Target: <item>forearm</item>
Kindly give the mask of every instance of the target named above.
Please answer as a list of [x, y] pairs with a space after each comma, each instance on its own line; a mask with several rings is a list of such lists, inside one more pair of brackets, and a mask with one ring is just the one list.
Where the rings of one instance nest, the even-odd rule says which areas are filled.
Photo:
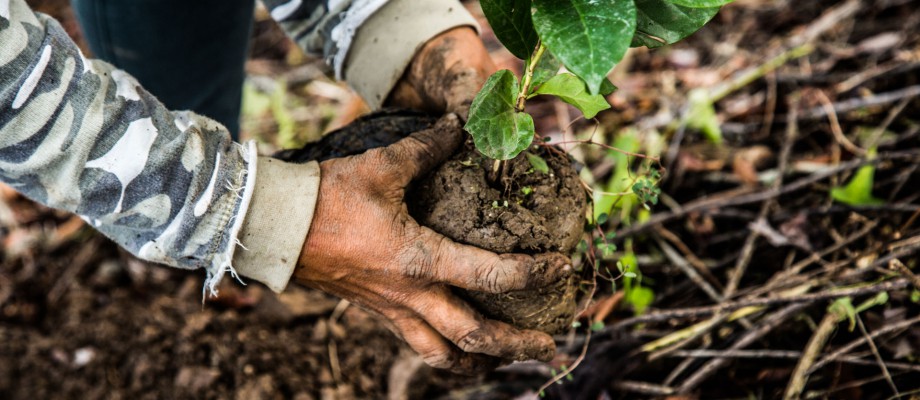
[[[461, 26], [477, 27], [475, 20], [457, 0], [430, 0], [426, 1], [402, 0], [361, 0], [339, 2], [341, 8], [329, 11], [323, 1], [302, 1], [264, 0], [265, 4], [272, 10], [272, 15], [299, 46], [309, 53], [323, 56], [327, 63], [333, 67], [337, 78], [346, 80], [374, 109], [380, 107], [401, 77], [417, 51], [428, 41], [443, 32]], [[289, 6], [296, 3], [296, 8]]]
[[[238, 234], [247, 221], [245, 219], [257, 180], [255, 146], [241, 146], [233, 142], [222, 125], [191, 112], [171, 112], [127, 74], [104, 62], [85, 59], [57, 22], [45, 16], [33, 14], [22, 0], [0, 0], [0, 111], [0, 179], [30, 197], [49, 206], [75, 212], [113, 240], [141, 258], [181, 268], [206, 268], [211, 289], [227, 271], [232, 271]], [[279, 229], [291, 228], [305, 234], [313, 207], [308, 198], [306, 220], [283, 222]], [[265, 247], [264, 237], [256, 235], [251, 238], [255, 247]], [[294, 214], [304, 219], [304, 212]]]

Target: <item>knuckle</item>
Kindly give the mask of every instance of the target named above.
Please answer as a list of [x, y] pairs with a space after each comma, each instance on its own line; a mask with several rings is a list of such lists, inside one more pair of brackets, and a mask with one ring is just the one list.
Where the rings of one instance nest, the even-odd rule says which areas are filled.
[[408, 245], [401, 251], [398, 262], [402, 273], [406, 276], [413, 279], [430, 279], [433, 277], [435, 270], [434, 258], [430, 250], [421, 239], [408, 240]]
[[491, 291], [495, 293], [502, 293], [510, 291], [523, 289], [526, 284], [526, 271], [521, 268], [518, 263], [507, 262], [503, 262], [499, 260], [494, 260], [482, 268], [481, 283]]
[[401, 164], [404, 158], [404, 154], [398, 146], [393, 145], [381, 148], [374, 152], [376, 160], [379, 165], [390, 166], [395, 166]]
[[418, 134], [414, 134], [406, 138], [407, 144], [407, 148], [409, 152], [415, 160], [423, 164], [430, 163], [439, 158], [435, 152], [437, 145], [435, 138], [430, 134], [430, 131], [424, 131]]
[[477, 353], [482, 352], [481, 350], [488, 345], [488, 336], [481, 327], [475, 327], [459, 337], [459, 338], [455, 343], [460, 349], [466, 352], [473, 352]]
[[436, 349], [419, 355], [425, 363], [435, 368], [444, 369], [450, 368], [454, 366], [455, 362], [452, 352], [447, 349]]
[[369, 151], [363, 155], [367, 161], [362, 164], [364, 168], [360, 169], [358, 176], [375, 177], [379, 184], [383, 184], [395, 181], [402, 175], [402, 171], [403, 158], [399, 153], [398, 149], [391, 148], [394, 146], [390, 146]]

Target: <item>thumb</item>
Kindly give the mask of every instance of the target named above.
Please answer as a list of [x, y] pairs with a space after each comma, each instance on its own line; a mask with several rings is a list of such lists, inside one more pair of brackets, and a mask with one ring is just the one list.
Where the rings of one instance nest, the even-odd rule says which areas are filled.
[[389, 167], [396, 169], [403, 185], [407, 184], [414, 179], [423, 175], [433, 168], [439, 165], [452, 155], [462, 142], [464, 137], [464, 133], [459, 118], [454, 114], [448, 114], [440, 119], [433, 127], [413, 134], [383, 149], [385, 158], [392, 161]]

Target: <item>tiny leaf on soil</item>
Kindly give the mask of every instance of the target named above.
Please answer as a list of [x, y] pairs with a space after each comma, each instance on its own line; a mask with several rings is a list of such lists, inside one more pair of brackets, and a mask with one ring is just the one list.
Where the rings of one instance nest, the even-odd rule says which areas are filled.
[[688, 112], [685, 120], [688, 127], [698, 130], [703, 133], [705, 137], [715, 144], [722, 144], [722, 133], [720, 123], [712, 101], [709, 97], [707, 90], [702, 88], [690, 90], [688, 97], [690, 103]]
[[534, 11], [533, 18], [534, 27], [549, 50], [572, 72], [586, 81], [590, 94], [597, 94], [606, 75], [622, 58], [629, 47], [636, 30], [636, 8], [633, 0], [533, 0]]
[[627, 292], [625, 297], [628, 303], [632, 304], [637, 315], [643, 314], [648, 306], [654, 301], [655, 295], [654, 291], [648, 287], [638, 286]]
[[857, 312], [850, 297], [843, 297], [834, 301], [829, 307], [829, 311], [835, 314], [840, 321], [845, 319], [849, 321], [849, 330], [852, 331], [855, 329]]
[[525, 153], [528, 161], [535, 170], [542, 173], [547, 174], [549, 173], [549, 168], [545, 160], [541, 157], [537, 155], [529, 153]]
[[496, 36], [507, 49], [518, 58], [527, 59], [536, 46], [538, 39], [532, 20], [531, 0], [481, 0], [480, 4], [486, 17]]
[[836, 187], [832, 188], [830, 193], [832, 198], [837, 201], [846, 204], [854, 206], [875, 205], [884, 204], [883, 200], [876, 198], [872, 195], [872, 189], [874, 185], [874, 179], [875, 167], [872, 165], [866, 165], [860, 168], [848, 184], [843, 187]]
[[513, 158], [530, 145], [533, 139], [534, 131], [533, 118], [528, 114], [515, 111], [515, 102], [519, 87], [517, 80], [510, 70], [502, 70], [489, 77], [482, 89], [477, 95], [471, 106], [468, 121], [464, 127], [473, 137], [476, 148], [486, 156], [498, 160], [504, 160]]
[[679, 1], [663, 0], [636, 0], [637, 16], [637, 30], [632, 42], [632, 47], [646, 46], [650, 48], [655, 48], [674, 43], [681, 40], [697, 31], [718, 13], [720, 4], [706, 8], [693, 8], [685, 5], [681, 5]]
[[672, 3], [686, 7], [694, 8], [698, 8], [719, 7], [732, 2], [735, 0], [668, 0]]
[[538, 95], [555, 95], [565, 102], [574, 106], [580, 110], [587, 119], [593, 118], [597, 113], [610, 107], [605, 98], [601, 94], [592, 95], [587, 92], [585, 84], [581, 79], [574, 75], [569, 73], [564, 73], [555, 76], [539, 87], [534, 93]]

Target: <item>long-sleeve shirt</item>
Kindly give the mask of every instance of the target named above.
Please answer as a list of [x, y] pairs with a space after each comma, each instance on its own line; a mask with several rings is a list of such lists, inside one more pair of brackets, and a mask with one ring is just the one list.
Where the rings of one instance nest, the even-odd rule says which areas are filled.
[[[206, 287], [212, 291], [227, 271], [261, 281], [277, 292], [284, 289], [292, 273], [311, 222], [319, 186], [319, 169], [316, 163], [296, 165], [258, 156], [253, 143], [235, 144], [222, 125], [191, 112], [168, 110], [127, 73], [101, 61], [86, 59], [59, 24], [48, 16], [32, 12], [23, 0], [0, 0], [0, 180], [42, 204], [76, 213], [101, 232], [142, 259], [188, 269], [204, 269], [207, 273]], [[373, 107], [381, 104], [420, 45], [449, 28], [475, 23], [455, 0], [416, 2], [409, 0], [357, 0], [351, 1], [265, 0], [273, 16], [300, 46], [309, 52], [322, 55]]]

